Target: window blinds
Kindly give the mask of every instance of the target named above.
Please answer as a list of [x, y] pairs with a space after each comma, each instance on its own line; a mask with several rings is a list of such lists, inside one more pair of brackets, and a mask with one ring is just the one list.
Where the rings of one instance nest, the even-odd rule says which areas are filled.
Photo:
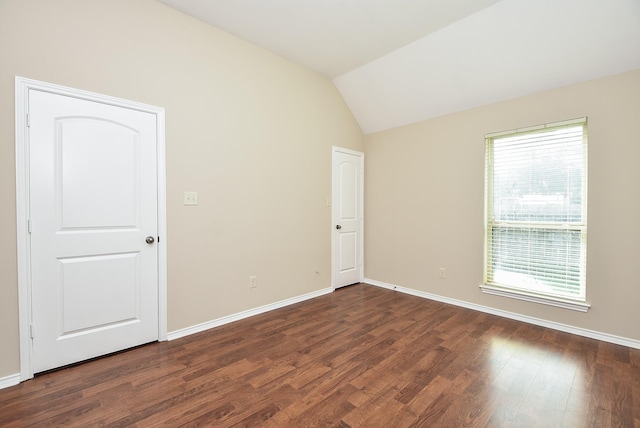
[[487, 135], [486, 208], [485, 283], [540, 294], [585, 301], [586, 236], [586, 181], [587, 174], [586, 117], [577, 120]]

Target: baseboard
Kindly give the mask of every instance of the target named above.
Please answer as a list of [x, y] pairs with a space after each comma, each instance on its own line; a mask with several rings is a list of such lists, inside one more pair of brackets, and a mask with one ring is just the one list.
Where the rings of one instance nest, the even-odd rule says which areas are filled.
[[21, 382], [21, 377], [19, 373], [11, 375], [0, 378], [0, 389], [2, 389], [17, 385]]
[[460, 300], [446, 297], [417, 290], [366, 278], [362, 281], [368, 284], [423, 298], [441, 302], [499, 316], [561, 331], [628, 347], [636, 349], [640, 349], [640, 341], [600, 332], [590, 330], [518, 314]]
[[293, 304], [301, 302], [333, 292], [333, 288], [327, 288], [316, 291], [259, 307], [223, 317], [203, 323], [171, 332], [168, 333], [167, 338], [169, 341], [204, 331], [213, 328], [250, 317]]

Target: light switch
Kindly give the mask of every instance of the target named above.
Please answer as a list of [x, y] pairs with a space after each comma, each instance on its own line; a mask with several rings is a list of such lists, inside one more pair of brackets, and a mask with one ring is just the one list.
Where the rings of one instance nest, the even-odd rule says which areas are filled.
[[185, 191], [184, 194], [184, 205], [198, 205], [198, 193], [196, 192], [189, 192]]

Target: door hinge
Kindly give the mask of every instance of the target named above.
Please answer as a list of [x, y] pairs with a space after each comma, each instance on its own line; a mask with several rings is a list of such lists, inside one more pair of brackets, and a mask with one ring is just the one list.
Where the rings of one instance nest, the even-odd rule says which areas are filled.
[[28, 233], [31, 234], [32, 232], [32, 224], [31, 219], [28, 219], [27, 222], [28, 229]]
[[29, 127], [30, 127], [31, 123], [30, 122], [30, 114], [28, 113], [26, 113], [26, 126]]
[[30, 336], [32, 340], [34, 337], [34, 325], [32, 324], [30, 324]]

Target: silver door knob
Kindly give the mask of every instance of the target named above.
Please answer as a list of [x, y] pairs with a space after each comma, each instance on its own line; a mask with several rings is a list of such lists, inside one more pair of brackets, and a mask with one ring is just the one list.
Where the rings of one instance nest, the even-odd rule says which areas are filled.
[[153, 236], [147, 236], [145, 240], [147, 244], [152, 244], [156, 241], [155, 240]]
[[336, 225], [336, 229], [339, 230], [343, 227], [340, 225]]

